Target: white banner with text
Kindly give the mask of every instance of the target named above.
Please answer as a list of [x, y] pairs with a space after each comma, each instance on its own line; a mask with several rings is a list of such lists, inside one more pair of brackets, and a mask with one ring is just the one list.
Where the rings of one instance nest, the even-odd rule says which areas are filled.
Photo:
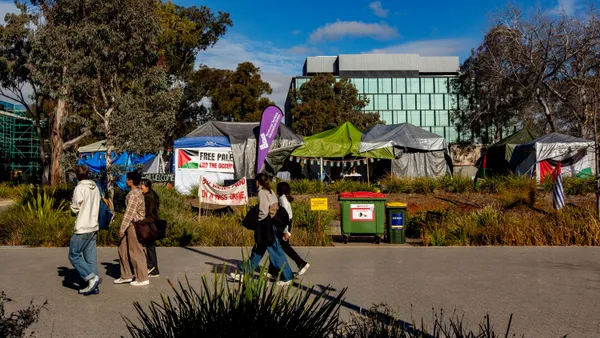
[[198, 193], [200, 203], [229, 206], [239, 206], [248, 204], [248, 197], [247, 182], [244, 177], [235, 183], [229, 186], [221, 186], [208, 180], [205, 177], [201, 177]]

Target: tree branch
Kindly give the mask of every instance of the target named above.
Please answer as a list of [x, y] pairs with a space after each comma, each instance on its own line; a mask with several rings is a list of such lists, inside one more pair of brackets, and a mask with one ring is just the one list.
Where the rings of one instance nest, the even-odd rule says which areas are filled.
[[85, 130], [81, 135], [73, 139], [63, 143], [63, 145], [62, 149], [65, 150], [75, 145], [84, 138], [91, 135], [91, 131], [89, 130]]

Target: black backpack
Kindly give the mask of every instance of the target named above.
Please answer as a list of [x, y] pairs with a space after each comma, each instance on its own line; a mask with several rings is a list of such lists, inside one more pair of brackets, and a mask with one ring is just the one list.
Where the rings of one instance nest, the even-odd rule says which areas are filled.
[[242, 221], [242, 226], [250, 230], [255, 230], [258, 225], [258, 221], [259, 209], [258, 205], [251, 207]]

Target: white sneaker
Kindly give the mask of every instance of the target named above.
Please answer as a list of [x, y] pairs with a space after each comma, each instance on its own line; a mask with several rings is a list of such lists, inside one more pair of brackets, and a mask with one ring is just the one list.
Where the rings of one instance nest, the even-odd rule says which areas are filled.
[[128, 279], [118, 278], [113, 281], [114, 284], [123, 284], [130, 283], [134, 280], [132, 279]]
[[270, 279], [275, 279], [275, 276], [269, 273], [270, 272], [265, 272], [264, 271], [263, 276]]
[[81, 290], [79, 290], [79, 293], [84, 295], [88, 295], [99, 286], [102, 281], [102, 279], [98, 276], [94, 276], [93, 278], [88, 281], [88, 286], [85, 288]]
[[130, 285], [133, 286], [146, 286], [150, 284], [149, 280], [143, 281], [136, 281], [138, 280], [131, 282]]
[[300, 276], [304, 275], [308, 269], [309, 269], [310, 265], [311, 264], [307, 263], [299, 270], [298, 275]]
[[228, 275], [232, 278], [232, 279], [239, 282], [243, 282], [244, 276], [243, 274], [237, 273], [233, 273], [233, 272]]
[[294, 280], [289, 280], [287, 281], [278, 281], [276, 282], [276, 286], [281, 287], [289, 286], [292, 285], [293, 281]]

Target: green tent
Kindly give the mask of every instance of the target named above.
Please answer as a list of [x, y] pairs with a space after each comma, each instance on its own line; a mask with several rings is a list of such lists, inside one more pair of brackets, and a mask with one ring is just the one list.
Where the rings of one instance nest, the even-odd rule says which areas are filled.
[[292, 156], [299, 157], [326, 158], [342, 158], [347, 156], [364, 157], [386, 159], [394, 159], [392, 148], [387, 148], [370, 151], [363, 153], [359, 152], [362, 136], [362, 132], [348, 121], [340, 126], [308, 137], [304, 137], [305, 144], [293, 151]]
[[[486, 170], [493, 174], [501, 174], [510, 172], [509, 165], [514, 149], [519, 145], [527, 143], [535, 139], [535, 137], [531, 131], [526, 128], [524, 128], [488, 147], [485, 152], [486, 160]], [[484, 155], [483, 154], [478, 162], [478, 166], [482, 163]]]

